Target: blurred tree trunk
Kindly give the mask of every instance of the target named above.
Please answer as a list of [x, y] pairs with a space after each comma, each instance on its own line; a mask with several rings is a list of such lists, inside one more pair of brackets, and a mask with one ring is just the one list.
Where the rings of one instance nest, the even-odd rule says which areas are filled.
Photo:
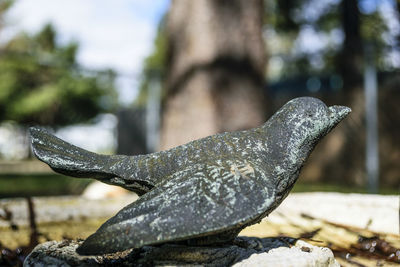
[[135, 155], [144, 154], [149, 152], [146, 148], [146, 139], [145, 110], [140, 108], [126, 108], [120, 109], [117, 113], [118, 120], [117, 129], [117, 154], [130, 155]]
[[[396, 16], [399, 21], [400, 21], [400, 0], [397, 0], [396, 3], [397, 16]], [[398, 32], [397, 39], [397, 48], [400, 49], [400, 32]]]
[[[325, 169], [325, 173], [330, 173], [335, 175], [335, 179], [341, 179], [344, 184], [350, 179], [357, 185], [361, 185], [365, 184], [365, 145], [366, 139], [365, 130], [365, 99], [363, 87], [364, 57], [364, 45], [361, 34], [361, 29], [360, 12], [357, 0], [342, 0], [341, 5], [342, 21], [342, 25], [345, 36], [344, 42], [341, 54], [341, 60], [339, 65], [343, 79], [343, 85], [344, 93], [338, 103], [351, 107], [352, 111], [347, 120], [339, 127], [334, 132], [330, 142], [336, 142], [336, 145], [341, 147], [340, 152], [334, 161], [327, 165]], [[343, 167], [341, 171], [336, 171], [338, 165]], [[343, 143], [337, 142], [343, 137]]]
[[308, 163], [303, 170], [301, 176], [306, 180], [317, 180], [322, 178], [322, 182], [334, 183], [351, 184], [360, 186], [365, 184], [365, 101], [363, 87], [363, 72], [364, 68], [363, 55], [363, 43], [360, 28], [361, 28], [360, 15], [357, 0], [342, 0], [341, 4], [341, 15], [342, 27], [345, 37], [341, 52], [338, 55], [337, 62], [338, 70], [343, 79], [343, 91], [335, 97], [329, 97], [323, 100], [329, 105], [337, 104], [349, 106], [352, 110], [349, 116], [334, 129], [316, 148], [312, 154]]
[[344, 89], [348, 92], [353, 90], [360, 86], [362, 82], [363, 58], [363, 44], [360, 29], [360, 13], [357, 0], [342, 0], [341, 5], [341, 16], [342, 26], [345, 37], [341, 53], [339, 53], [339, 60], [338, 64], [344, 83]]
[[161, 148], [166, 149], [202, 137], [219, 132], [250, 128], [261, 124], [265, 118], [265, 107], [263, 91], [264, 81], [265, 49], [262, 36], [263, 0], [198, 0], [194, 1], [174, 0], [171, 4], [167, 22], [168, 46], [168, 61], [166, 86], [167, 96], [164, 105]]

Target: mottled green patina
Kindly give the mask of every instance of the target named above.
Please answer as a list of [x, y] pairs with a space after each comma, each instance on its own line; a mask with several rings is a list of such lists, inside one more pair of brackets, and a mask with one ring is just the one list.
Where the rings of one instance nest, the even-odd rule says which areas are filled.
[[223, 133], [196, 140], [169, 150], [140, 156], [108, 156], [92, 153], [67, 143], [41, 129], [31, 128], [33, 150], [36, 156], [58, 172], [77, 177], [91, 177], [106, 183], [118, 185], [142, 195], [140, 199], [124, 208], [116, 215], [105, 223], [78, 248], [79, 254], [102, 254], [167, 242], [186, 242], [192, 244], [205, 244], [225, 242], [233, 239], [244, 227], [258, 222], [278, 206], [287, 195], [297, 179], [301, 168], [318, 141], [342, 120], [351, 110], [346, 107], [336, 106], [328, 107], [317, 98], [303, 97], [294, 99], [287, 103], [262, 126], [246, 131]]

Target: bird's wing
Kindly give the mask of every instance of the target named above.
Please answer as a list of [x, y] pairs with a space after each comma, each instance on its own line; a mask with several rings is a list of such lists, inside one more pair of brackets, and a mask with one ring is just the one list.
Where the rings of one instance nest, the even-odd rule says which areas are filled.
[[273, 202], [275, 192], [257, 169], [246, 162], [233, 163], [231, 164], [198, 164], [175, 173], [165, 182], [161, 184], [135, 202], [127, 206], [106, 222], [77, 249], [78, 253], [88, 255], [109, 253], [147, 245], [194, 238], [223, 232], [243, 226], [266, 212]]

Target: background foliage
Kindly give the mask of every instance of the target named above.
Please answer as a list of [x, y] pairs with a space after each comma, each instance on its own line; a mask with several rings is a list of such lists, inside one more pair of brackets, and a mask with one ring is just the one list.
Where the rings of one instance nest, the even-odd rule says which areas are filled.
[[[90, 71], [83, 69], [76, 61], [76, 57], [79, 46], [74, 42], [63, 45], [57, 44], [57, 32], [52, 25], [48, 24], [39, 32], [32, 36], [21, 32], [0, 46], [0, 121], [11, 120], [26, 125], [34, 124], [60, 126], [87, 121], [102, 112], [109, 112], [115, 109], [117, 101], [114, 85], [115, 74], [112, 70]], [[4, 22], [4, 13], [12, 6], [12, 1], [2, 1], [0, 5], [0, 20]]]

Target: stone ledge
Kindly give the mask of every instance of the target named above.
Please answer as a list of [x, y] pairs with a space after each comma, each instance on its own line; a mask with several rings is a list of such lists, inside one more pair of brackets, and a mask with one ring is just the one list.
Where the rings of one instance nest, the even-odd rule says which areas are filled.
[[[169, 266], [198, 265], [205, 266], [228, 266], [233, 265], [237, 267], [244, 266], [322, 266], [335, 267], [339, 265], [334, 258], [332, 251], [327, 248], [313, 246], [303, 241], [292, 242], [295, 239], [279, 238], [270, 238], [238, 237], [234, 244], [221, 247], [192, 247], [174, 244], [165, 244], [157, 247], [147, 246], [140, 249], [133, 250], [101, 256], [80, 256], [74, 251], [82, 241], [69, 241], [65, 240], [60, 242], [52, 241], [38, 245], [30, 254], [24, 262], [24, 266], [47, 266], [51, 265], [56, 266], [107, 266], [111, 265], [126, 266], [150, 266], [148, 265]], [[288, 243], [296, 243], [292, 246]]]

